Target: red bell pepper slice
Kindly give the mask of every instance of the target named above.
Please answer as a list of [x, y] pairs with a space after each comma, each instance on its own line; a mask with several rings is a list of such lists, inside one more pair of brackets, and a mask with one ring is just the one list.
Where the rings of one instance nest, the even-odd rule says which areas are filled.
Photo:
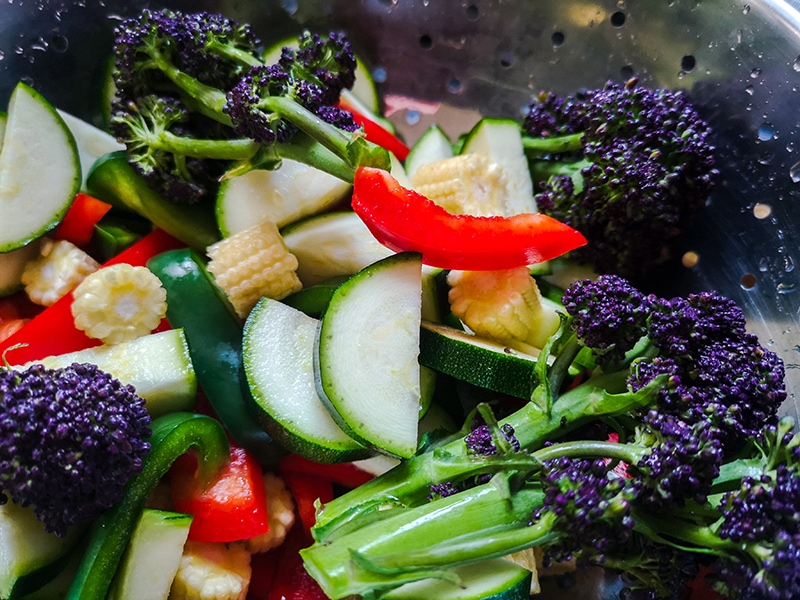
[[351, 113], [356, 124], [363, 128], [366, 139], [393, 153], [401, 161], [405, 160], [409, 153], [409, 148], [396, 136], [381, 125], [365, 115], [344, 100], [340, 100], [339, 107]]
[[75, 198], [70, 208], [54, 232], [55, 239], [66, 240], [80, 247], [87, 245], [91, 239], [96, 225], [111, 208], [111, 205], [84, 193], [78, 193]]
[[269, 529], [263, 473], [259, 462], [243, 448], [231, 442], [231, 460], [211, 485], [204, 490], [197, 475], [197, 459], [193, 453], [185, 453], [175, 462], [170, 470], [172, 500], [177, 511], [192, 514], [194, 518], [187, 537], [191, 540], [205, 542], [233, 542], [265, 534]]
[[375, 477], [352, 463], [325, 464], [316, 462], [296, 454], [290, 454], [279, 461], [279, 468], [282, 474], [295, 473], [308, 475], [327, 480], [342, 486], [352, 489], [366, 483]]
[[410, 251], [421, 253], [424, 264], [445, 269], [472, 270], [496, 270], [509, 269], [547, 261], [586, 244], [586, 239], [580, 232], [559, 221], [540, 213], [528, 213], [505, 217], [496, 216], [486, 217], [452, 214], [419, 193], [403, 187], [386, 171], [369, 167], [359, 167], [356, 171], [352, 201], [352, 207], [380, 243], [397, 252]]
[[299, 551], [310, 545], [301, 527], [295, 525], [289, 532], [285, 541], [278, 549], [278, 563], [272, 585], [267, 596], [267, 600], [328, 600], [328, 596], [323, 591], [318, 584], [306, 571]]
[[[76, 328], [71, 312], [72, 294], [70, 293], [40, 312], [23, 327], [0, 343], [0, 354], [12, 365], [17, 365], [54, 355], [62, 354], [99, 345], [100, 341], [89, 337], [82, 331]], [[127, 249], [104, 264], [104, 266], [120, 263], [126, 263], [136, 266], [144, 266], [148, 259], [164, 251], [184, 247], [185, 245], [162, 230], [156, 229], [139, 240]], [[169, 327], [165, 320], [159, 328]], [[12, 346], [18, 346], [10, 350]]]
[[297, 514], [310, 544], [313, 539], [310, 532], [316, 520], [317, 501], [323, 504], [332, 500], [334, 496], [333, 486], [331, 481], [311, 475], [280, 469], [280, 473], [295, 502]]

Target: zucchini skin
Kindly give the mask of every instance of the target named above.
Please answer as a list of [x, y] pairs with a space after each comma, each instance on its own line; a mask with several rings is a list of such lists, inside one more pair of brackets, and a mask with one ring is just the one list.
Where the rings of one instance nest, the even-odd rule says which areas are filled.
[[148, 261], [147, 267], [158, 276], [167, 292], [167, 318], [173, 327], [180, 327], [184, 329], [192, 362], [194, 366], [199, 385], [229, 433], [239, 444], [250, 452], [264, 465], [274, 464], [287, 453], [254, 419], [250, 408], [253, 404], [244, 372], [242, 344], [243, 328], [242, 324], [205, 268], [205, 260], [195, 250], [179, 249], [160, 254]]

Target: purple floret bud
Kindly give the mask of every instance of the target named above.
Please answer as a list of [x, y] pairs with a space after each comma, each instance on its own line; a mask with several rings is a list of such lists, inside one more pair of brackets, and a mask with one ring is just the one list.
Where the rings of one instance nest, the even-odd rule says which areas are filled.
[[[483, 424], [476, 427], [465, 437], [465, 442], [469, 453], [474, 455], [483, 456], [489, 456], [497, 454], [497, 449], [493, 440], [491, 430], [488, 425]], [[514, 428], [509, 424], [505, 424], [499, 427], [505, 438], [511, 445], [512, 451], [519, 451], [521, 445], [514, 435]]]
[[596, 356], [603, 360], [621, 359], [645, 333], [645, 326], [649, 311], [649, 299], [623, 278], [615, 275], [605, 275], [593, 280], [582, 280], [568, 287], [563, 296], [563, 303], [569, 315], [573, 317], [572, 328], [585, 345], [593, 350]]
[[675, 417], [652, 410], [643, 418], [654, 440], [645, 440], [652, 449], [629, 472], [635, 475], [641, 485], [638, 498], [653, 510], [664, 510], [674, 507], [683, 507], [688, 499], [703, 504], [710, 492], [712, 482], [719, 474], [724, 455], [720, 432], [707, 420], [690, 425]]
[[562, 457], [544, 462], [541, 479], [545, 496], [542, 507], [534, 511], [533, 522], [539, 521], [546, 513], [553, 513], [557, 518], [551, 530], [559, 535], [556, 540], [546, 546], [545, 564], [569, 559], [575, 556], [582, 563], [594, 562], [602, 563], [605, 554], [628, 543], [634, 524], [631, 514], [631, 503], [635, 495], [632, 481], [610, 475], [604, 460], [581, 460]]
[[141, 470], [144, 458], [149, 451], [150, 419], [142, 398], [138, 397], [132, 387], [124, 385], [110, 375], [89, 364], [74, 364], [66, 368], [51, 370], [39, 365], [20, 371], [5, 369], [0, 372], [0, 496], [3, 502], [10, 500], [22, 506], [31, 506], [47, 531], [63, 536], [71, 526], [90, 522], [121, 499], [127, 482]]

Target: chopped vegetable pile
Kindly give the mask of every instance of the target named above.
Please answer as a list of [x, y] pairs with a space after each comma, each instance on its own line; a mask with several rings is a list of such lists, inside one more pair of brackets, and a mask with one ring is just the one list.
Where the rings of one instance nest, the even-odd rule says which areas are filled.
[[[0, 169], [28, 177], [30, 189], [0, 188], [8, 213], [0, 216], [0, 543], [0, 598], [128, 599], [147, 595], [175, 600], [373, 599], [525, 598], [539, 590], [539, 575], [597, 565], [622, 573], [622, 597], [685, 598], [691, 583], [726, 598], [791, 600], [800, 596], [800, 434], [779, 409], [787, 396], [784, 361], [748, 331], [744, 312], [731, 300], [711, 290], [670, 298], [650, 293], [639, 283], [653, 267], [670, 258], [670, 244], [704, 207], [718, 177], [708, 129], [684, 92], [647, 88], [634, 81], [562, 97], [542, 92], [519, 122], [489, 114], [456, 142], [434, 125], [410, 149], [391, 129], [376, 97], [358, 97], [356, 82], [372, 84], [346, 33], [306, 33], [266, 46], [250, 26], [213, 13], [147, 9], [117, 25], [108, 132], [60, 113], [28, 85], [19, 83], [0, 125], [3, 146], [28, 149], [39, 138], [48, 155], [0, 152]], [[26, 205], [42, 161], [50, 163], [48, 202]], [[100, 147], [87, 172], [77, 151]], [[591, 277], [575, 276], [576, 264], [592, 267]]]

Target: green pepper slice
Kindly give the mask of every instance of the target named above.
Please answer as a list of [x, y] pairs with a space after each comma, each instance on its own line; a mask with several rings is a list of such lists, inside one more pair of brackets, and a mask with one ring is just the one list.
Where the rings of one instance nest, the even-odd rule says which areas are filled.
[[141, 472], [129, 481], [123, 500], [102, 515], [96, 523], [87, 548], [67, 596], [67, 600], [104, 600], [139, 517], [149, 496], [176, 458], [191, 448], [197, 449], [200, 477], [206, 481], [211, 481], [230, 460], [230, 452], [226, 432], [220, 423], [211, 417], [192, 413], [176, 412], [154, 419], [151, 426], [152, 433], [150, 437], [151, 449], [144, 460]]
[[190, 355], [199, 384], [221, 421], [238, 444], [248, 450], [263, 464], [273, 464], [286, 454], [286, 450], [258, 425], [250, 411], [254, 405], [244, 373], [242, 351], [242, 323], [206, 268], [206, 262], [197, 252], [190, 249], [180, 249], [166, 252], [151, 258], [146, 266], [158, 276], [167, 292], [167, 318], [173, 327], [184, 328]]

